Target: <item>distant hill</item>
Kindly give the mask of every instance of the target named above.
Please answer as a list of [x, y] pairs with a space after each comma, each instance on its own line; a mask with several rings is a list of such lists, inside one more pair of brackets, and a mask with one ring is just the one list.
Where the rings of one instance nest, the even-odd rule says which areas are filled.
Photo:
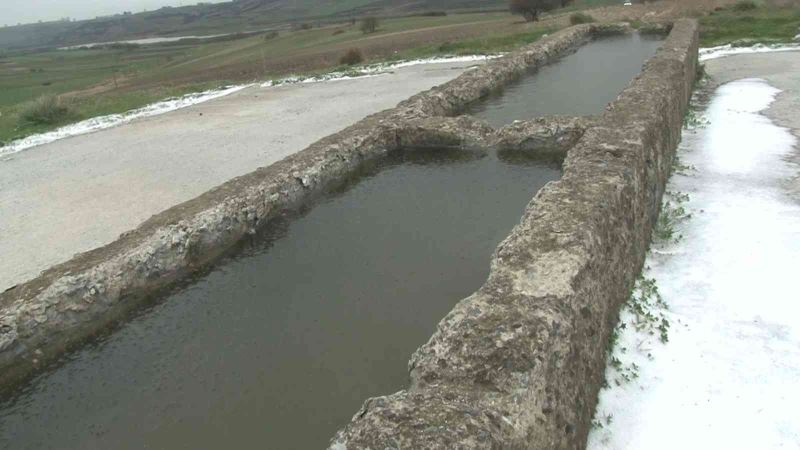
[[202, 4], [180, 7], [167, 7], [154, 11], [133, 14], [121, 11], [116, 15], [81, 21], [62, 21], [23, 25], [0, 28], [0, 49], [27, 49], [41, 47], [56, 47], [158, 36], [204, 35], [259, 30], [286, 26], [294, 22], [330, 22], [368, 15], [395, 16], [430, 12], [505, 8], [505, 0], [235, 0], [227, 3]]

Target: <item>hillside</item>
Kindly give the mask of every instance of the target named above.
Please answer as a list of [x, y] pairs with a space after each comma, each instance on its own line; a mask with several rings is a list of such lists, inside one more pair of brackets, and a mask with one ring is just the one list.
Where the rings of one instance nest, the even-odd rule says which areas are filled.
[[332, 22], [371, 14], [383, 16], [397, 16], [439, 11], [475, 10], [505, 8], [505, 1], [498, 0], [236, 0], [231, 2], [177, 7], [165, 7], [158, 10], [132, 14], [122, 11], [117, 15], [72, 22], [62, 21], [4, 27], [0, 29], [0, 49], [27, 49], [41, 47], [56, 47], [157, 36], [204, 35], [268, 29], [288, 26], [293, 22]]

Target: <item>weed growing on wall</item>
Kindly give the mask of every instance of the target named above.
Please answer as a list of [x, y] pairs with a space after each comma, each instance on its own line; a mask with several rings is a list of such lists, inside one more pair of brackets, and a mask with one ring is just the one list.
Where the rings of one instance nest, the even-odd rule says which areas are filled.
[[709, 123], [707, 119], [700, 115], [693, 109], [690, 108], [685, 116], [683, 125], [685, 129], [690, 130], [706, 127]]
[[[651, 374], [644, 372], [642, 368], [655, 359], [657, 347], [669, 344], [671, 330], [676, 326], [682, 326], [681, 321], [670, 313], [669, 306], [662, 295], [655, 279], [649, 276], [651, 269], [647, 265], [636, 280], [629, 296], [621, 307], [618, 324], [610, 334], [608, 342], [605, 378], [603, 388], [646, 389], [647, 380], [651, 379]], [[650, 249], [646, 261], [655, 264], [663, 258], [670, 258], [673, 251], [680, 245], [683, 238], [681, 227], [693, 217], [689, 205], [691, 199], [688, 193], [668, 189], [664, 194], [659, 215], [653, 226]], [[702, 116], [704, 91], [698, 89], [693, 97], [684, 120], [683, 138], [691, 142], [695, 131], [708, 125], [709, 121]], [[613, 416], [609, 412], [598, 409], [592, 422], [592, 429], [602, 430], [601, 439], [608, 439], [612, 431]], [[698, 170], [695, 166], [682, 162], [681, 151], [690, 147], [680, 147], [672, 159], [671, 176], [694, 176]], [[699, 81], [696, 86], [703, 85], [706, 81]]]
[[[669, 309], [660, 292], [655, 280], [646, 276], [648, 270], [647, 266], [635, 283], [633, 290], [621, 309], [619, 322], [610, 335], [608, 346], [607, 366], [609, 370], [606, 375], [605, 387], [612, 383], [618, 386], [629, 383], [639, 378], [640, 365], [635, 362], [640, 355], [653, 360], [651, 350], [654, 345], [669, 343], [669, 331], [672, 325], [668, 313]], [[675, 191], [667, 191], [664, 196], [661, 212], [654, 226], [652, 237], [653, 245], [668, 246], [678, 244], [683, 237], [679, 230], [679, 225], [692, 217], [686, 205], [690, 199], [688, 194]], [[620, 339], [623, 335], [627, 336], [626, 340]]]
[[[618, 324], [612, 332], [609, 340], [607, 365], [610, 369], [611, 379], [604, 380], [607, 388], [611, 382], [618, 386], [629, 383], [639, 377], [640, 366], [628, 356], [633, 352], [639, 352], [645, 355], [648, 359], [652, 359], [652, 355], [649, 349], [657, 343], [666, 344], [669, 340], [669, 331], [671, 323], [667, 315], [668, 307], [661, 295], [654, 279], [641, 276], [636, 282], [634, 289], [622, 308]], [[619, 337], [629, 330], [635, 331], [635, 339], [622, 342]]]
[[681, 155], [676, 154], [673, 159], [672, 170], [672, 174], [675, 174], [685, 176], [689, 176], [693, 173], [697, 171], [696, 166], [689, 164], [684, 164], [680, 156]]
[[654, 226], [653, 233], [653, 241], [658, 244], [672, 244], [680, 242], [683, 237], [677, 230], [678, 225], [692, 217], [692, 215], [685, 206], [690, 199], [689, 195], [684, 193], [672, 191], [666, 191], [661, 211]]
[[613, 422], [613, 415], [609, 414], [604, 415], [604, 416], [597, 418], [592, 421], [592, 427], [595, 428], [601, 429], [606, 426], [610, 426]]

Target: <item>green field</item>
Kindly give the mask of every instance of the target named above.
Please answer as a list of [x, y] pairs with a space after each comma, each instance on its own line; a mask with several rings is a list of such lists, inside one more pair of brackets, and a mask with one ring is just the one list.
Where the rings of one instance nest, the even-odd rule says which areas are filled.
[[[278, 36], [267, 40], [265, 34], [217, 42], [193, 41], [187, 44], [175, 43], [132, 47], [125, 49], [104, 48], [24, 52], [0, 57], [0, 141], [5, 142], [68, 122], [103, 114], [122, 112], [160, 99], [230, 83], [278, 77], [298, 71], [291, 65], [282, 66], [283, 61], [306, 52], [311, 55], [326, 54], [330, 48], [334, 62], [301, 68], [301, 72], [314, 72], [335, 66], [338, 55], [337, 46], [359, 46], [379, 38], [401, 33], [458, 25], [509, 20], [506, 13], [452, 14], [441, 17], [406, 17], [383, 20], [377, 33], [365, 35], [350, 23], [298, 31], [281, 31]], [[64, 95], [75, 113], [62, 122], [46, 125], [25, 123], [18, 117], [27, 104], [43, 95]], [[466, 52], [476, 41], [450, 42], [447, 47], [426, 46], [415, 52], [403, 52], [403, 56]], [[491, 36], [480, 46], [485, 52], [500, 47], [507, 48], [514, 40]], [[401, 53], [377, 54], [372, 60], [398, 59]], [[241, 68], [246, 72], [240, 73], [231, 68]]]
[[0, 49], [27, 49], [132, 39], [143, 36], [207, 35], [269, 29], [304, 22], [319, 26], [369, 14], [384, 17], [405, 16], [433, 11], [468, 12], [504, 9], [507, 0], [237, 0], [223, 3], [199, 3], [178, 7], [165, 7], [157, 10], [130, 14], [124, 13], [82, 21], [60, 21], [4, 27], [0, 28]]
[[[178, 86], [165, 85], [141, 90], [111, 90], [99, 95], [80, 95], [76, 93], [101, 84], [113, 86], [115, 78], [120, 81], [146, 73], [151, 73], [160, 70], [165, 64], [187, 53], [189, 49], [176, 46], [171, 48], [154, 47], [133, 51], [110, 50], [106, 49], [88, 50], [55, 51], [36, 53], [0, 59], [0, 141], [4, 142], [37, 132], [43, 131], [64, 123], [94, 116], [125, 111], [163, 98], [195, 91], [223, 83], [189, 83]], [[50, 125], [39, 125], [23, 123], [18, 114], [31, 101], [46, 95], [57, 95], [75, 93], [63, 100], [72, 106], [76, 114]]]
[[[437, 16], [407, 16], [382, 19], [377, 32], [365, 36], [359, 29], [359, 24], [350, 20], [329, 21], [325, 25], [293, 31], [284, 26], [277, 35], [264, 33], [231, 36], [217, 39], [132, 47], [65, 50], [51, 49], [0, 51], [0, 142], [5, 142], [74, 121], [99, 115], [123, 112], [164, 98], [228, 84], [277, 78], [294, 73], [318, 73], [340, 68], [338, 59], [348, 48], [359, 48], [368, 62], [416, 58], [436, 55], [488, 53], [508, 51], [536, 40], [564, 24], [525, 24], [503, 11], [452, 14]], [[789, 42], [800, 29], [800, 9], [777, 9], [761, 7], [746, 12], [729, 6], [700, 18], [702, 46], [712, 46], [745, 39], [749, 42]], [[36, 98], [57, 95], [70, 111], [62, 119], [47, 123], [32, 123], [23, 118], [23, 113]], [[615, 0], [581, 0], [560, 14], [580, 8], [620, 3]], [[366, 0], [353, 0], [348, 4], [354, 8]], [[302, 7], [312, 0], [305, 0], [296, 4]], [[320, 8], [320, 14], [333, 12]], [[217, 28], [209, 31], [220, 32], [224, 30]]]
[[734, 8], [728, 8], [714, 12], [700, 19], [701, 29], [701, 45], [708, 47], [720, 45], [742, 40], [751, 43], [757, 42], [764, 43], [782, 43], [791, 42], [800, 31], [800, 8], [770, 8], [762, 6], [754, 10], [748, 11], [738, 11]]
[[461, 55], [490, 54], [511, 51], [522, 46], [532, 43], [544, 36], [558, 30], [552, 27], [543, 27], [530, 32], [507, 35], [489, 35], [485, 37], [417, 47], [408, 51], [400, 52], [396, 58], [400, 60], [421, 58], [439, 55]]

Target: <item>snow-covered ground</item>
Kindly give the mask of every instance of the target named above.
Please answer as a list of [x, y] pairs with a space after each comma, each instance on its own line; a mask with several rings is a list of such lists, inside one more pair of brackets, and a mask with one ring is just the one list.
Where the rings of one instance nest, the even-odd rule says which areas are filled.
[[[602, 390], [588, 449], [689, 449], [800, 449], [800, 414], [796, 405], [800, 397], [800, 292], [797, 275], [800, 258], [800, 205], [786, 193], [784, 182], [798, 173], [798, 167], [787, 160], [797, 142], [789, 130], [777, 126], [761, 114], [780, 92], [760, 79], [743, 79], [719, 87], [704, 115], [708, 125], [684, 133], [684, 142], [679, 153], [683, 164], [695, 166], [671, 177], [669, 190], [690, 195], [684, 205], [693, 215], [677, 226], [683, 240], [655, 247], [648, 256], [644, 277], [654, 280], [668, 309], [653, 307], [655, 318], [662, 316], [669, 322], [668, 342], [637, 332], [632, 325], [621, 331], [612, 355], [618, 361], [607, 368], [608, 387]], [[634, 314], [627, 308], [620, 319], [630, 322]]]
[[699, 58], [700, 62], [734, 55], [761, 53], [767, 53], [791, 51], [796, 51], [800, 50], [800, 44], [788, 43], [790, 44], [756, 44], [749, 46], [736, 46], [729, 44], [715, 47], [703, 48], [699, 49]]

